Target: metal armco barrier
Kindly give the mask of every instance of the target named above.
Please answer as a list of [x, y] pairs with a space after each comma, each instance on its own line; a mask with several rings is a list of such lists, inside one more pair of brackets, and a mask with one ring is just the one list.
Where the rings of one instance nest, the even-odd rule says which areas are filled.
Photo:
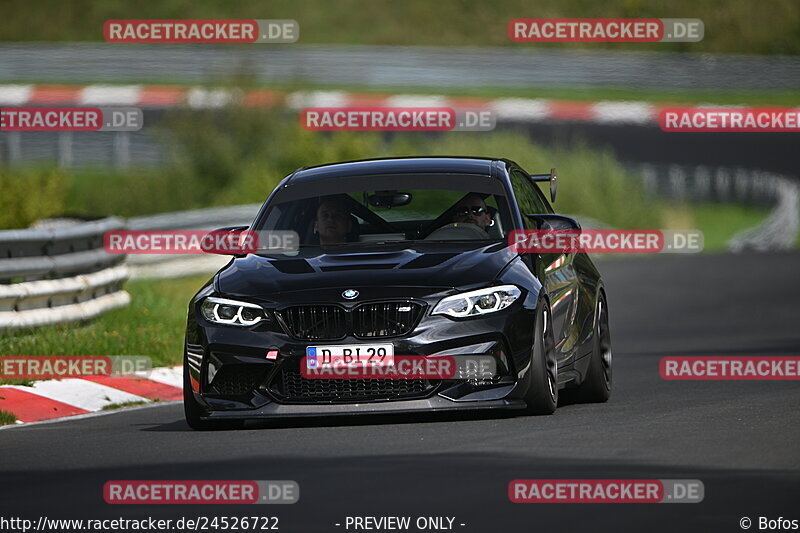
[[[209, 208], [189, 211], [137, 217], [128, 219], [128, 230], [212, 230], [223, 227], [251, 225], [262, 204], [246, 204], [241, 205]], [[171, 278], [216, 271], [230, 261], [230, 256], [210, 254], [187, 254], [183, 255], [155, 254], [128, 255], [127, 262], [131, 267], [131, 277], [158, 279]]]
[[89, 222], [71, 222], [52, 223], [28, 229], [0, 231], [0, 329], [32, 328], [45, 325], [86, 320], [109, 310], [127, 305], [131, 299], [121, 286], [129, 275], [128, 268], [123, 263], [125, 256], [107, 254], [103, 248], [103, 236], [106, 231], [123, 229], [127, 226], [123, 219], [113, 217]]

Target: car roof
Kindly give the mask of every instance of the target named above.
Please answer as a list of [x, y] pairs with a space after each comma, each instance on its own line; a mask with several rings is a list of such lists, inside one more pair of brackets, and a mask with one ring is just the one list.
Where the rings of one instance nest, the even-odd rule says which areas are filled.
[[421, 173], [426, 174], [446, 173], [451, 174], [465, 174], [492, 177], [492, 164], [499, 159], [471, 157], [441, 157], [427, 156], [425, 157], [402, 157], [358, 160], [327, 164], [299, 169], [291, 177], [290, 182], [302, 182], [346, 176], [352, 177], [374, 175], [413, 174]]

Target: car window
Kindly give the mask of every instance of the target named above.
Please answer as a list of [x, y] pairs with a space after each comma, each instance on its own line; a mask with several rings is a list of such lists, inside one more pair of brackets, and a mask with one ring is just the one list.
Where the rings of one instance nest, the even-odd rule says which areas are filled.
[[[433, 220], [442, 213], [443, 209], [458, 202], [465, 193], [461, 191], [433, 190], [404, 190], [412, 195], [412, 200], [408, 205], [391, 207], [374, 206], [367, 204], [369, 210], [387, 221], [412, 221]], [[356, 201], [363, 204], [363, 192], [349, 194]]]
[[538, 214], [549, 213], [551, 211], [541, 196], [541, 194], [526, 175], [522, 172], [518, 170], [512, 170], [511, 175], [512, 186], [517, 203], [522, 214]]
[[[258, 229], [296, 231], [299, 235], [301, 244], [313, 245], [327, 241], [350, 243], [380, 241], [423, 240], [430, 237], [435, 230], [456, 221], [452, 212], [462, 198], [471, 193], [481, 195], [488, 209], [486, 224], [479, 232], [469, 231], [474, 228], [459, 226], [443, 237], [439, 234], [434, 235], [437, 239], [456, 240], [505, 239], [504, 228], [510, 225], [510, 213], [504, 196], [464, 190], [413, 189], [404, 188], [396, 190], [410, 197], [408, 203], [389, 206], [368, 199], [389, 191], [362, 190], [356, 191], [343, 191], [336, 195], [306, 197], [286, 202], [278, 202], [270, 206]], [[308, 191], [311, 195], [317, 191], [309, 186]], [[333, 211], [336, 216], [329, 216], [326, 211]], [[327, 206], [320, 211], [323, 202]]]
[[524, 215], [528, 214], [541, 214], [550, 213], [554, 212], [544, 198], [540, 190], [530, 180], [528, 176], [518, 169], [511, 170], [511, 181], [516, 201], [523, 219], [523, 222], [528, 229], [536, 229], [534, 223]]

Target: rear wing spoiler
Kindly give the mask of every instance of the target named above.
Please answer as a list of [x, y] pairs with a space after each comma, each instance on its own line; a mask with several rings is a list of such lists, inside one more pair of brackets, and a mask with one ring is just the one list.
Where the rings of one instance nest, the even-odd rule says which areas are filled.
[[531, 182], [550, 182], [550, 192], [551, 202], [555, 202], [556, 195], [557, 189], [557, 181], [556, 168], [551, 168], [550, 174], [540, 174], [530, 175]]

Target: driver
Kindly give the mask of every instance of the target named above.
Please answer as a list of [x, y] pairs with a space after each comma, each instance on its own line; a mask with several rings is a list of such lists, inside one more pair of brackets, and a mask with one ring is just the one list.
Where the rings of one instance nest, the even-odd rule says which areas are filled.
[[321, 199], [316, 215], [316, 219], [314, 223], [314, 232], [319, 234], [320, 244], [325, 245], [329, 245], [342, 244], [346, 242], [348, 233], [352, 230], [352, 219], [348, 207], [341, 199], [333, 197], [329, 197]]
[[453, 223], [468, 223], [476, 225], [485, 232], [491, 224], [492, 221], [485, 203], [481, 196], [476, 193], [471, 193], [461, 199], [454, 209]]

